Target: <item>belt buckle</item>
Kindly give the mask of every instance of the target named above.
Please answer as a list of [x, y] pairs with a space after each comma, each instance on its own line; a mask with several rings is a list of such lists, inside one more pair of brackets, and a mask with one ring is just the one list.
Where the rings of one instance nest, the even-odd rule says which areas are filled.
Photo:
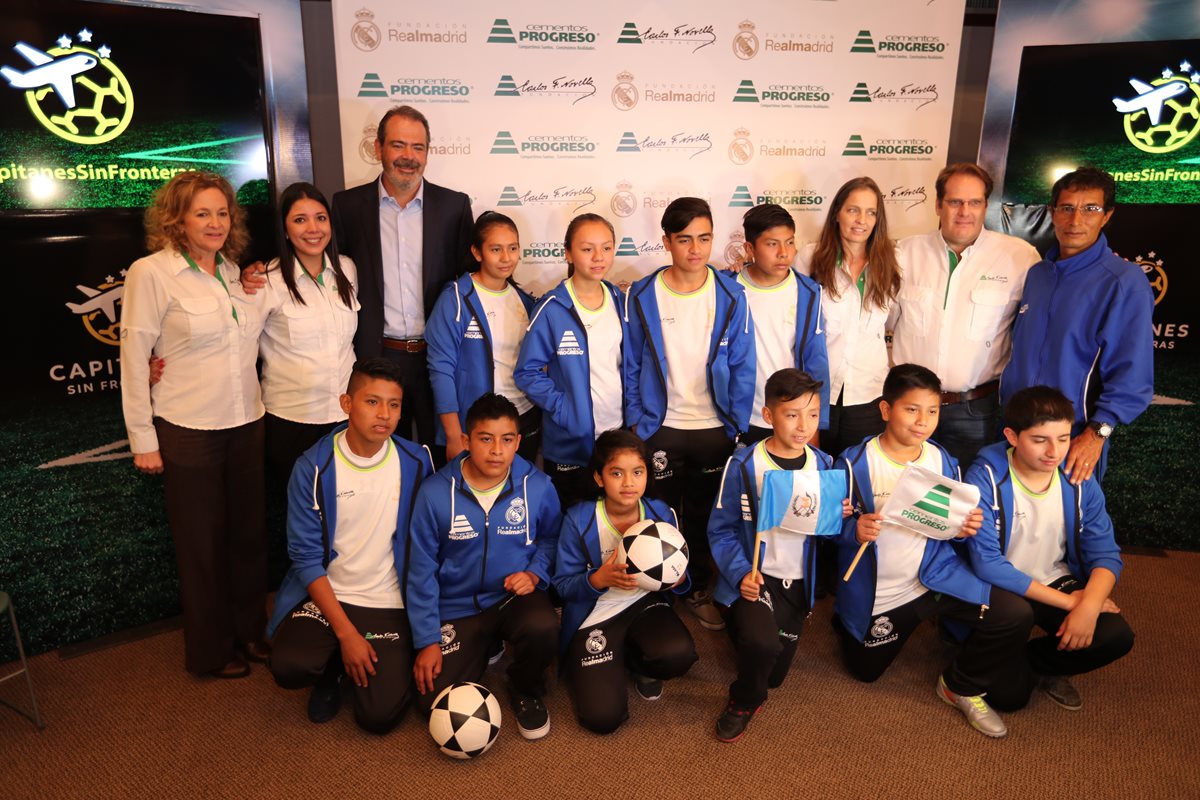
[[408, 339], [403, 340], [405, 353], [417, 353], [422, 351], [424, 343], [423, 340], [415, 339]]

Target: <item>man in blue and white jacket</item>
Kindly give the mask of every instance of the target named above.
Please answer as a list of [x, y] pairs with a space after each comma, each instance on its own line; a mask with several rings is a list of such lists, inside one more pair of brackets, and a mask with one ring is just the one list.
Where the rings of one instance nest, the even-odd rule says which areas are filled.
[[630, 346], [625, 368], [625, 420], [651, 450], [658, 496], [680, 511], [682, 530], [691, 551], [690, 565], [695, 593], [688, 598], [688, 607], [706, 629], [721, 630], [725, 624], [706, 590], [712, 578], [706, 529], [709, 513], [716, 498], [721, 469], [748, 425], [755, 392], [756, 362], [754, 333], [744, 289], [730, 276], [707, 265], [712, 246], [712, 216], [708, 203], [698, 198], [684, 197], [670, 202], [662, 217], [663, 241], [673, 262], [635, 283], [627, 294], [625, 308]]
[[1052, 189], [1052, 218], [1058, 243], [1026, 275], [1022, 300], [1014, 327], [1011, 359], [1001, 378], [1001, 402], [1005, 404], [1017, 391], [1037, 384], [1058, 388], [1074, 404], [1076, 415], [1063, 470], [1076, 485], [1094, 475], [1102, 480], [1107, 460], [1107, 442], [1116, 425], [1132, 423], [1149, 405], [1153, 396], [1153, 294], [1141, 269], [1114, 254], [1101, 231], [1114, 213], [1115, 182], [1110, 174], [1087, 166], [1060, 178]]
[[[966, 478], [980, 488], [983, 523], [967, 545], [973, 569], [980, 578], [1026, 599], [1037, 625], [1049, 634], [1028, 642], [1028, 664], [1040, 679], [1039, 686], [1053, 701], [1070, 710], [1078, 710], [1083, 702], [1068, 677], [1103, 667], [1130, 652], [1135, 636], [1110, 597], [1123, 565], [1101, 488], [1094, 480], [1073, 486], [1060, 469], [1069, 446], [1074, 407], [1061, 391], [1040, 385], [1016, 392], [1005, 408], [1005, 441], [984, 448]], [[1027, 674], [1021, 681], [1029, 692], [1034, 684]]]
[[355, 721], [369, 732], [386, 733], [399, 722], [411, 696], [412, 641], [403, 596], [408, 577], [407, 563], [409, 521], [419, 485], [434, 471], [428, 449], [393, 435], [401, 414], [402, 395], [400, 370], [389, 359], [375, 358], [355, 363], [341, 405], [350, 420], [320, 440], [297, 460], [289, 483], [287, 535], [291, 566], [278, 592], [267, 633], [275, 636], [270, 668], [278, 684], [286, 688], [315, 687], [309, 701], [309, 720], [320, 723], [333, 718], [340, 706], [343, 668], [354, 684]]
[[561, 514], [559, 500], [547, 475], [516, 454], [520, 441], [517, 409], [508, 399], [488, 392], [475, 401], [466, 415], [465, 451], [427, 480], [418, 491], [411, 527], [408, 588], [405, 596], [417, 655], [414, 671], [420, 705], [427, 711], [443, 688], [462, 681], [480, 681], [494, 641], [505, 640], [511, 647], [512, 660], [507, 670], [509, 693], [521, 734], [530, 740], [548, 733], [549, 718], [542, 701], [545, 690], [544, 673], [555, 655], [558, 621], [546, 592], [552, 578]]

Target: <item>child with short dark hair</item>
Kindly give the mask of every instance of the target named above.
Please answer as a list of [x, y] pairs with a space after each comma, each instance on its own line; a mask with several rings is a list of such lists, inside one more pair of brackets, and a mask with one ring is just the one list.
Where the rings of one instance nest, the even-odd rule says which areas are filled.
[[315, 685], [307, 708], [311, 722], [332, 720], [340, 706], [343, 668], [354, 684], [355, 721], [364, 729], [382, 735], [398, 724], [411, 696], [413, 654], [404, 591], [409, 578], [407, 555], [410, 517], [419, 485], [434, 471], [428, 449], [393, 435], [401, 414], [402, 394], [400, 374], [391, 360], [376, 358], [355, 362], [341, 406], [349, 419], [306, 451], [294, 465], [288, 490], [288, 549], [292, 564], [278, 592], [268, 632], [275, 635], [270, 667], [278, 684], [288, 689]]
[[[884, 381], [880, 410], [885, 426], [884, 432], [846, 450], [837, 461], [847, 469], [857, 518], [847, 519], [839, 543], [839, 568], [843, 575], [864, 545], [864, 556], [836, 593], [834, 620], [846, 669], [861, 681], [872, 682], [883, 674], [920, 623], [935, 615], [972, 628], [959, 653], [938, 679], [937, 696], [962, 711], [970, 725], [991, 738], [1008, 734], [1004, 722], [988, 703], [1007, 711], [1024, 705], [1013, 677], [1013, 663], [1020, 658], [1033, 620], [1021, 600], [1009, 592], [986, 585], [971, 572], [950, 541], [926, 537], [885, 521], [881, 513], [907, 464], [912, 463], [952, 479], [959, 479], [958, 462], [930, 438], [936, 429], [941, 401], [939, 378], [928, 369], [912, 363], [894, 366]], [[958, 534], [969, 538], [979, 529], [982, 513], [974, 508]]]
[[[972, 565], [980, 578], [1023, 597], [1031, 610], [1035, 624], [1049, 635], [1028, 641], [1028, 664], [1040, 679], [1039, 687], [1060, 706], [1077, 711], [1083, 702], [1069, 678], [1104, 666], [1129, 653], [1135, 636], [1110, 596], [1122, 570], [1122, 560], [1100, 485], [1094, 479], [1075, 485], [1063, 474], [1062, 466], [1070, 447], [1075, 408], [1058, 389], [1036, 385], [1016, 392], [1005, 406], [1005, 440], [984, 448], [966, 478], [980, 489], [984, 524], [967, 545]], [[1034, 682], [1027, 676], [1026, 688], [1031, 692]]]
[[414, 668], [419, 704], [427, 711], [443, 688], [461, 681], [479, 681], [487, 666], [491, 645], [500, 638], [511, 646], [512, 661], [507, 669], [508, 690], [521, 735], [530, 740], [546, 735], [551, 724], [542, 699], [545, 692], [545, 671], [554, 658], [558, 622], [546, 590], [551, 579], [561, 517], [559, 501], [548, 476], [516, 453], [521, 441], [518, 410], [507, 398], [486, 392], [467, 411], [460, 447], [462, 452], [423, 484], [417, 495], [411, 528], [410, 578], [405, 599], [410, 611], [413, 643], [418, 652]]
[[[640, 520], [655, 520], [677, 526], [676, 515], [666, 503], [644, 496], [652, 480], [647, 445], [629, 430], [615, 429], [602, 433], [596, 440], [589, 470], [600, 493], [599, 499], [577, 503], [565, 514], [559, 539], [554, 584], [564, 601], [560, 642], [561, 666], [568, 679], [580, 724], [601, 735], [614, 731], [628, 716], [626, 668], [633, 672], [637, 692], [645, 700], [656, 700], [663, 694], [663, 681], [683, 675], [697, 659], [692, 637], [672, 607], [670, 594], [639, 589], [633, 576], [626, 574], [627, 564], [619, 560], [621, 537]], [[685, 575], [672, 592], [685, 593], [691, 584]]]

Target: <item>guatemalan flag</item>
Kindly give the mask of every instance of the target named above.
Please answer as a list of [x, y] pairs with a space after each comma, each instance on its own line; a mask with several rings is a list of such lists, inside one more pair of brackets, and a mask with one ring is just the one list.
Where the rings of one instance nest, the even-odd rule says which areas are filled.
[[759, 533], [777, 527], [792, 533], [823, 536], [832, 536], [841, 533], [843, 518], [843, 500], [847, 498], [846, 472], [839, 470], [771, 470], [764, 473], [757, 527]]

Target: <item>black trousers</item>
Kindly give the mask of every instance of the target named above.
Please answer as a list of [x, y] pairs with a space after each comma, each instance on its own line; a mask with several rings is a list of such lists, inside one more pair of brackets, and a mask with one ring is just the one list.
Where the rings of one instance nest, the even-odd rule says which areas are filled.
[[835, 615], [834, 626], [839, 635], [843, 660], [848, 671], [860, 681], [872, 682], [883, 674], [920, 623], [937, 614], [969, 626], [971, 630], [957, 656], [942, 674], [947, 687], [958, 695], [987, 695], [988, 702], [998, 710], [1011, 711], [1025, 706], [1031, 691], [1028, 670], [1021, 668], [1025, 658], [1025, 646], [1033, 621], [1033, 614], [1025, 599], [993, 586], [987, 610], [981, 614], [981, 607], [948, 595], [928, 591], [910, 602], [874, 617], [862, 641], [854, 639]]
[[158, 418], [154, 420], [164, 467], [163, 477], [167, 514], [176, 551], [183, 615], [186, 669], [197, 674], [217, 670], [235, 658], [237, 645], [262, 640], [265, 628], [266, 552], [263, 463], [264, 455], [264, 425], [262, 419], [238, 427], [221, 430], [193, 430]]
[[964, 474], [983, 447], [996, 441], [1000, 413], [998, 392], [994, 392], [989, 395], [967, 402], [941, 405], [936, 440], [957, 459]]
[[669, 600], [662, 593], [650, 593], [616, 616], [597, 625], [582, 628], [573, 635], [564, 658], [563, 668], [569, 682], [577, 717], [584, 728], [599, 734], [607, 734], [617, 729], [628, 717], [628, 700], [626, 668], [637, 674], [665, 681], [683, 675], [697, 660], [694, 643], [689, 631], [672, 608]]
[[417, 696], [419, 705], [427, 714], [439, 693], [447, 686], [463, 681], [478, 682], [484, 673], [493, 643], [500, 638], [510, 646], [511, 658], [506, 674], [510, 695], [541, 698], [545, 693], [545, 672], [553, 660], [557, 645], [558, 619], [546, 593], [538, 589], [529, 594], [502, 601], [473, 616], [448, 621], [442, 625], [442, 671], [434, 681], [434, 690]]
[[689, 548], [689, 570], [696, 591], [708, 589], [713, 573], [707, 530], [708, 519], [718, 491], [722, 471], [735, 446], [722, 428], [691, 430], [676, 429], [663, 426], [646, 441], [652, 457], [655, 480], [654, 494], [678, 511], [682, 531]]
[[[413, 655], [411, 633], [406, 612], [402, 609], [369, 608], [342, 603], [342, 608], [356, 629], [372, 646], [379, 660], [374, 665], [376, 675], [367, 677], [367, 687], [353, 686], [354, 712], [357, 725], [370, 732], [383, 735], [393, 729], [402, 718], [412, 695], [413, 677]], [[312, 686], [320, 679], [332, 659], [341, 660], [339, 640], [315, 603], [305, 600], [280, 624], [273, 640], [270, 669], [278, 685], [288, 690]]]
[[880, 397], [865, 404], [853, 405], [844, 405], [840, 395], [836, 403], [831, 403], [829, 411], [829, 428], [820, 432], [821, 449], [835, 458], [848, 448], [861, 442], [864, 438], [882, 433], [885, 427], [879, 408]]
[[[1068, 613], [1053, 606], [1027, 600], [1032, 610], [1035, 624], [1049, 635], [1029, 640], [1027, 649], [1030, 665], [1035, 672], [1042, 675], [1078, 675], [1100, 668], [1126, 655], [1133, 648], [1134, 632], [1120, 614], [1102, 613], [1098, 616], [1092, 643], [1088, 648], [1063, 652], [1057, 649], [1059, 638], [1056, 633]], [[1083, 584], [1069, 576], [1053, 583], [1052, 587], [1071, 594], [1083, 589]]]
[[751, 603], [740, 597], [729, 606], [721, 608], [734, 649], [737, 665], [737, 676], [728, 689], [731, 702], [745, 709], [755, 709], [767, 699], [768, 690], [781, 686], [792, 663], [809, 609], [807, 588], [802, 580], [786, 581], [764, 574], [759, 599]]
[[739, 438], [739, 443], [748, 447], [758, 443], [758, 442], [770, 437], [773, 433], [772, 428], [766, 427], [762, 427], [750, 424], [747, 431]]
[[429, 375], [425, 351], [413, 353], [384, 347], [381, 354], [397, 365], [401, 375], [403, 393], [400, 419], [396, 433], [402, 437], [429, 447], [435, 463], [439, 467], [444, 465], [445, 449], [436, 445], [436, 418], [432, 387]]
[[534, 464], [540, 449], [542, 425], [542, 411], [538, 406], [534, 406], [519, 416], [519, 431], [522, 438], [518, 450], [518, 454], [529, 462]]
[[301, 455], [334, 427], [334, 423], [312, 424], [292, 421], [267, 413], [264, 418], [265, 430], [265, 445], [266, 461], [269, 473], [275, 476], [282, 476], [286, 484], [296, 460]]
[[597, 499], [600, 490], [594, 480], [592, 471], [588, 467], [570, 464], [565, 464], [543, 459], [544, 470], [549, 476], [558, 494], [564, 512], [578, 502]]

